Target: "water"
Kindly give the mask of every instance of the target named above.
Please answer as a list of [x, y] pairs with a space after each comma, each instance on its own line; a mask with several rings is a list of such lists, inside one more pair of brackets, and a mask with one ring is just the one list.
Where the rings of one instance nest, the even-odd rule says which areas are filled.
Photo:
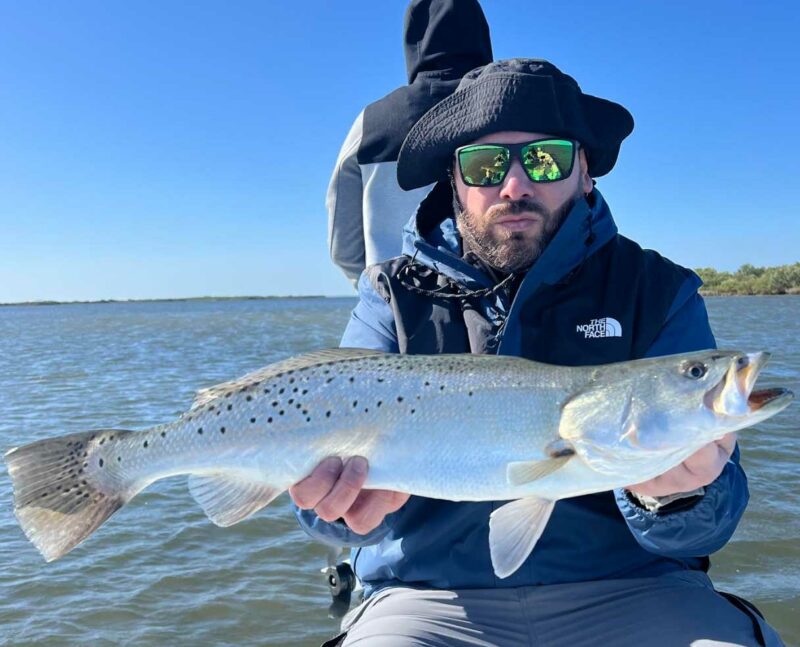
[[[248, 520], [226, 530], [212, 525], [189, 495], [183, 477], [156, 483], [110, 520], [98, 533], [63, 559], [47, 565], [24, 537], [13, 516], [10, 483], [0, 472], [0, 645], [32, 644], [157, 645], [318, 645], [335, 632], [336, 623], [325, 616], [329, 598], [318, 572], [325, 563], [325, 548], [308, 540], [294, 520], [286, 496]], [[188, 407], [195, 389], [221, 382], [293, 354], [336, 345], [354, 302], [353, 298], [261, 301], [105, 304], [0, 308], [0, 447], [10, 447], [44, 437], [99, 427], [142, 428], [172, 419]], [[751, 480], [751, 504], [732, 542], [713, 558], [712, 574], [718, 586], [753, 600], [790, 645], [800, 645], [800, 503], [795, 446], [799, 409], [797, 404], [742, 438], [743, 462]], [[720, 347], [771, 350], [774, 354], [761, 383], [800, 390], [800, 347], [796, 342], [800, 317], [800, 297], [740, 297], [708, 299], [709, 312]]]

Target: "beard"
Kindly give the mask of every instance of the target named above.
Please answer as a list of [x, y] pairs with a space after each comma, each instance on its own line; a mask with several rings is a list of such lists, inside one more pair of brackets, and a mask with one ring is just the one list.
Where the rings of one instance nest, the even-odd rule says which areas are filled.
[[[525, 198], [521, 200], [505, 202], [491, 207], [481, 217], [466, 210], [458, 210], [456, 214], [456, 223], [464, 244], [464, 251], [472, 251], [485, 263], [493, 268], [506, 273], [511, 273], [528, 268], [536, 261], [555, 235], [569, 212], [578, 201], [584, 198], [583, 192], [579, 189], [559, 207], [551, 211], [534, 199]], [[494, 232], [491, 225], [500, 217], [525, 213], [536, 213], [541, 218], [542, 226], [537, 232]]]

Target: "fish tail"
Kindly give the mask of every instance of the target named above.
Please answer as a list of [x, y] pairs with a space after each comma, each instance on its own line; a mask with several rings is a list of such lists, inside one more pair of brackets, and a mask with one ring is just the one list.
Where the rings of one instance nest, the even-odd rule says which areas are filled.
[[104, 430], [77, 433], [39, 441], [8, 451], [4, 456], [14, 489], [15, 514], [25, 534], [48, 562], [63, 556], [89, 536], [117, 510], [127, 503], [139, 490], [110, 475], [100, 479], [90, 465], [99, 462], [100, 467], [104, 461], [93, 456], [95, 449], [106, 437], [131, 433], [123, 430]]

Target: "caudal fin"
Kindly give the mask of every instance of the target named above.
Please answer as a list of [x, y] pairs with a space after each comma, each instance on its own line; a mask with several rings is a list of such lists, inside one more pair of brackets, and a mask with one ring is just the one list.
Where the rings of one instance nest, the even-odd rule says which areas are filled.
[[63, 556], [89, 536], [117, 510], [136, 494], [111, 481], [104, 483], [102, 491], [87, 475], [88, 460], [94, 446], [102, 436], [109, 433], [122, 434], [131, 432], [115, 430], [83, 432], [40, 441], [6, 452], [5, 459], [14, 490], [15, 514], [24, 532], [48, 562]]

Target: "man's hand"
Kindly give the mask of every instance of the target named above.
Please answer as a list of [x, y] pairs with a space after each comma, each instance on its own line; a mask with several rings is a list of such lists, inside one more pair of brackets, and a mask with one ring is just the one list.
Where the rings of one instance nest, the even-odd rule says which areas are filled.
[[362, 490], [368, 471], [368, 462], [364, 457], [356, 456], [348, 459], [343, 463], [339, 457], [329, 457], [320, 462], [309, 476], [289, 488], [289, 494], [297, 506], [302, 509], [313, 509], [320, 518], [329, 523], [342, 517], [348, 527], [357, 534], [364, 535], [379, 526], [386, 515], [399, 509], [409, 498], [409, 494], [385, 490]]
[[719, 476], [732, 453], [736, 443], [736, 433], [729, 433], [721, 439], [708, 444], [696, 452], [679, 465], [652, 479], [626, 488], [632, 493], [647, 496], [658, 497], [691, 491], [709, 484]]

